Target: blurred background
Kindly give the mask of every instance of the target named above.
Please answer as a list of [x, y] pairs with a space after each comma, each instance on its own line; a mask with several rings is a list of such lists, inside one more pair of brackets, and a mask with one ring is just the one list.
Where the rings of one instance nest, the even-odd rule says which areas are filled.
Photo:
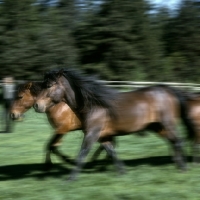
[[1, 0], [0, 5], [0, 78], [11, 75], [17, 80], [37, 80], [42, 78], [42, 73], [56, 67], [74, 67], [79, 68], [85, 71], [89, 74], [99, 74], [101, 79], [108, 80], [157, 81], [162, 81], [189, 82], [198, 83], [200, 79], [200, 70], [199, 66], [200, 60], [200, 0], [172, 0], [168, 1], [162, 0], [22, 0], [18, 1], [8, 0]]
[[[199, 199], [200, 178], [199, 167], [193, 167], [191, 161], [192, 150], [190, 141], [185, 141], [184, 149], [188, 156], [188, 161], [189, 168], [188, 173], [178, 173], [171, 158], [172, 152], [164, 140], [158, 139], [156, 135], [147, 133], [147, 137], [124, 136], [117, 139], [117, 151], [126, 166], [127, 174], [118, 177], [112, 162], [104, 161], [106, 154], [102, 153], [95, 167], [86, 167], [80, 175], [80, 181], [68, 185], [64, 181], [74, 166], [60, 160], [55, 156], [51, 156], [55, 167], [49, 172], [45, 172], [43, 166], [46, 146], [54, 131], [48, 122], [45, 114], [36, 113], [31, 108], [20, 121], [14, 122], [10, 126], [8, 119], [9, 110], [5, 103], [10, 101], [3, 99], [3, 86], [7, 86], [6, 91], [11, 91], [14, 85], [27, 80], [42, 80], [44, 72], [54, 68], [67, 67], [80, 69], [89, 74], [98, 74], [100, 80], [115, 81], [120, 81], [161, 82], [176, 82], [184, 84], [191, 83], [196, 84], [200, 82], [200, 0], [0, 0], [0, 132], [9, 134], [1, 134], [0, 147], [0, 200], [38, 200], [42, 199], [55, 200], [62, 200], [66, 199], [75, 200], [91, 199], [100, 200], [153, 200], [157, 199], [168, 200]], [[75, 159], [79, 150], [83, 136], [82, 131], [75, 131], [64, 137], [63, 145], [58, 148], [71, 158]], [[90, 154], [88, 160], [99, 145], [96, 144]], [[181, 133], [185, 139], [184, 127], [180, 126]], [[5, 77], [13, 79], [6, 85]]]

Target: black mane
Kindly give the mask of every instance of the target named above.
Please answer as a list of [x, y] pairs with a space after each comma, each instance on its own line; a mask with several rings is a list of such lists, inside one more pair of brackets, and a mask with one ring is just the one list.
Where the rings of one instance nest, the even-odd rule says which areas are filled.
[[[83, 112], [86, 111], [94, 106], [100, 106], [105, 108], [109, 110], [109, 111], [113, 110], [113, 109], [115, 105], [115, 101], [118, 96], [119, 92], [113, 89], [112, 89], [96, 79], [94, 76], [88, 76], [76, 70], [72, 69], [64, 69], [62, 74], [69, 82], [75, 93], [78, 93], [78, 95], [81, 99], [79, 100], [80, 104], [79, 112]], [[48, 84], [49, 81], [56, 81], [58, 74], [59, 70], [52, 70], [54, 71], [47, 72], [44, 77], [44, 83]]]
[[42, 90], [42, 86], [43, 82], [42, 81], [34, 82], [30, 81], [30, 82], [23, 83], [18, 86], [18, 90], [17, 91], [18, 93], [23, 92], [26, 90], [29, 83], [32, 83], [31, 87], [29, 88], [31, 93], [33, 96], [37, 96], [41, 91]]

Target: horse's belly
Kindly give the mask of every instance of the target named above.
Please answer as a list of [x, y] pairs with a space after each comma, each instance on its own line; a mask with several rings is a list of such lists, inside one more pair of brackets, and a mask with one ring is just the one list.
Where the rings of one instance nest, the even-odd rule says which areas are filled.
[[125, 120], [127, 121], [122, 121], [114, 123], [111, 123], [107, 125], [103, 128], [101, 132], [100, 137], [123, 135], [125, 135], [136, 132], [140, 130], [145, 128], [147, 124], [144, 122], [137, 122], [137, 120], [134, 121], [130, 120]]
[[196, 106], [192, 108], [190, 108], [190, 116], [193, 121], [194, 122], [196, 126], [200, 126], [200, 106]]
[[108, 121], [105, 126], [102, 130], [101, 133], [101, 137], [103, 137], [113, 135], [123, 135], [133, 133], [144, 129], [148, 126], [147, 125], [153, 122], [157, 122], [158, 121], [158, 117], [157, 110], [151, 108], [148, 103], [144, 102], [131, 106], [127, 107], [124, 109], [119, 109], [118, 111], [119, 115], [117, 119]]

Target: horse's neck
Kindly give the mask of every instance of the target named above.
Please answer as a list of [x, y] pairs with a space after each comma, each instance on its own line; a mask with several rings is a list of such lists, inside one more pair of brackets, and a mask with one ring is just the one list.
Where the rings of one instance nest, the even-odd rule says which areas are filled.
[[[61, 81], [61, 83], [65, 89], [64, 92], [64, 100], [67, 105], [68, 103], [68, 105], [73, 111], [74, 112], [77, 114], [79, 114], [78, 112], [80, 109], [80, 102], [79, 104], [80, 99], [80, 95], [77, 90], [77, 89], [72, 86], [68, 80], [63, 77], [60, 81]], [[60, 99], [61, 101], [63, 100], [61, 99]]]

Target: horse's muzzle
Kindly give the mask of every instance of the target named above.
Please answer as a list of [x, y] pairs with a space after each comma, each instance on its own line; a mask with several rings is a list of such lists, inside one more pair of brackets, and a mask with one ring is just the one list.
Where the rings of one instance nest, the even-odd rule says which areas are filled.
[[10, 115], [11, 119], [14, 120], [15, 120], [21, 117], [21, 114], [19, 113], [15, 113], [13, 111]]
[[34, 107], [35, 111], [39, 113], [44, 113], [45, 111], [46, 110], [44, 106], [40, 105], [37, 103], [35, 103], [33, 107]]

